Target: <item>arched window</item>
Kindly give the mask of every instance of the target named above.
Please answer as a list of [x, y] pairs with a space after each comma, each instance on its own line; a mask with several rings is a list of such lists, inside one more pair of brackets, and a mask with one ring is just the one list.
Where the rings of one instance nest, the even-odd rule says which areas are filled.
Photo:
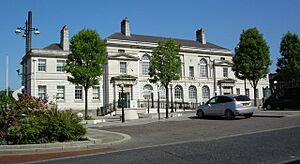
[[150, 57], [148, 54], [146, 54], [142, 56], [142, 75], [149, 75], [149, 71]]
[[197, 91], [196, 87], [192, 85], [192, 86], [189, 87], [189, 99], [197, 99]]
[[210, 98], [210, 94], [209, 87], [207, 86], [203, 86], [202, 89], [202, 98], [205, 99], [205, 100]]
[[164, 86], [162, 84], [159, 88], [159, 93], [160, 99], [166, 99], [166, 90]]
[[208, 73], [207, 62], [205, 59], [201, 59], [199, 64], [200, 66], [200, 77], [208, 77]]
[[148, 84], [144, 86], [143, 89], [143, 95], [144, 99], [150, 99], [151, 98], [151, 94], [153, 90], [153, 87], [150, 85]]
[[182, 99], [183, 95], [182, 94], [183, 90], [181, 86], [177, 85], [176, 87], [175, 85], [174, 92], [175, 99]]

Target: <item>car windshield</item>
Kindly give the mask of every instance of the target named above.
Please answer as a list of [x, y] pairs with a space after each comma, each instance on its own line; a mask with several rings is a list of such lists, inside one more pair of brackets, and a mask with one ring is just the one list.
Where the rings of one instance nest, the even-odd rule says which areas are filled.
[[235, 96], [234, 99], [237, 101], [250, 101], [250, 98], [248, 96], [240, 95], [239, 96]]

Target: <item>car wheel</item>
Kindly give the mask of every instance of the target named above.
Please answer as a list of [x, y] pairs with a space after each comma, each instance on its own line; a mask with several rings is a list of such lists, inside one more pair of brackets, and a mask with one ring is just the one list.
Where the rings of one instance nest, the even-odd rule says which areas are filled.
[[251, 114], [247, 114], [246, 113], [245, 118], [249, 118], [253, 116], [252, 112]]
[[266, 107], [267, 110], [272, 110], [274, 108], [272, 104], [267, 104]]
[[228, 110], [226, 110], [225, 115], [225, 117], [229, 120], [233, 119], [235, 116], [232, 111]]
[[202, 110], [200, 108], [197, 113], [198, 118], [204, 118], [204, 114]]

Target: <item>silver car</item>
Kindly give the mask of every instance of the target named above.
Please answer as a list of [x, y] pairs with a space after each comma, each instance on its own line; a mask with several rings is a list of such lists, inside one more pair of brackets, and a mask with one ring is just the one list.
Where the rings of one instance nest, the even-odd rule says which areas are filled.
[[198, 118], [202, 118], [206, 116], [224, 116], [228, 119], [232, 119], [236, 116], [241, 115], [247, 117], [245, 118], [249, 118], [253, 115], [254, 109], [254, 107], [252, 102], [249, 97], [248, 97], [244, 95], [219, 95], [221, 96], [216, 96], [212, 98], [206, 103], [202, 105], [198, 106], [196, 116], [197, 114]]

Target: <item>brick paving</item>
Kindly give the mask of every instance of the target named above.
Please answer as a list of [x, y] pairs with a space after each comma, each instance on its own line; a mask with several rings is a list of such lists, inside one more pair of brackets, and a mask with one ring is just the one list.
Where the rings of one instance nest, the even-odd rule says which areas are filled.
[[47, 153], [26, 154], [5, 155], [5, 154], [0, 155], [0, 163], [3, 164], [22, 163], [28, 162], [39, 161], [57, 158], [74, 156], [79, 155], [91, 154], [95, 153], [108, 152], [113, 150], [112, 148], [108, 147], [103, 147], [105, 148], [86, 149], [83, 150], [69, 151], [68, 152], [62, 151]]

